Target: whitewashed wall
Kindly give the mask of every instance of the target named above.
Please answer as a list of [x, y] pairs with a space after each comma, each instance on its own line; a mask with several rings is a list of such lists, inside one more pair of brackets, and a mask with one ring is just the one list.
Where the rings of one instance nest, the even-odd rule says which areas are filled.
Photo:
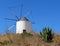
[[18, 21], [16, 24], [16, 33], [23, 33], [23, 30], [26, 29], [26, 32], [31, 32], [32, 30], [32, 26], [31, 22], [27, 21]]

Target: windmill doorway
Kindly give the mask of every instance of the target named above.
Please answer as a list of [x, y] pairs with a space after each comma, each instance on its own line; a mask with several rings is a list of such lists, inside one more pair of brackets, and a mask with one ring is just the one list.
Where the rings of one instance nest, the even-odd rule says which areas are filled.
[[26, 29], [23, 29], [23, 33], [26, 33]]

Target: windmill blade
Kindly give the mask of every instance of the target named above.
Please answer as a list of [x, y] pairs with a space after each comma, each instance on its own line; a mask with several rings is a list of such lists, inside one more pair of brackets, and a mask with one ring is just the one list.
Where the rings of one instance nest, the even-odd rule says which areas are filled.
[[16, 15], [15, 13], [14, 15], [17, 19], [18, 21], [19, 19]]
[[19, 19], [16, 15], [12, 10], [13, 9], [9, 8], [10, 13], [14, 15], [17, 19], [18, 21]]
[[21, 4], [20, 13], [20, 20], [22, 16], [23, 4]]
[[35, 22], [30, 22], [33, 24], [35, 24]]
[[13, 25], [9, 27], [8, 30], [12, 29], [15, 25]]
[[5, 19], [7, 20], [18, 21], [15, 19], [4, 18]]
[[29, 15], [32, 11], [30, 9], [26, 14], [25, 16], [24, 14], [25, 17]]
[[32, 22], [32, 24], [35, 24], [35, 22]]

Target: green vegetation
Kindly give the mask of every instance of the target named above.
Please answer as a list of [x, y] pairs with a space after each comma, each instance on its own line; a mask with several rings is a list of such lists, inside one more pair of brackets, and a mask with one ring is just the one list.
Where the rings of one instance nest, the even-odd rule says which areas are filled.
[[40, 35], [43, 41], [48, 42], [52, 41], [53, 38], [52, 29], [47, 28], [43, 28], [42, 32], [40, 32]]
[[25, 32], [24, 31], [21, 35], [24, 37], [29, 37], [34, 36], [32, 34]]

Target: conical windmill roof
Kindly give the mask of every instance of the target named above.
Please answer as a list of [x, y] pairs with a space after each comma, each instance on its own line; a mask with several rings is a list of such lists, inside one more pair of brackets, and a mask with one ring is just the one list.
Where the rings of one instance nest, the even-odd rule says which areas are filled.
[[30, 21], [25, 17], [23, 17], [19, 20], [22, 21]]

